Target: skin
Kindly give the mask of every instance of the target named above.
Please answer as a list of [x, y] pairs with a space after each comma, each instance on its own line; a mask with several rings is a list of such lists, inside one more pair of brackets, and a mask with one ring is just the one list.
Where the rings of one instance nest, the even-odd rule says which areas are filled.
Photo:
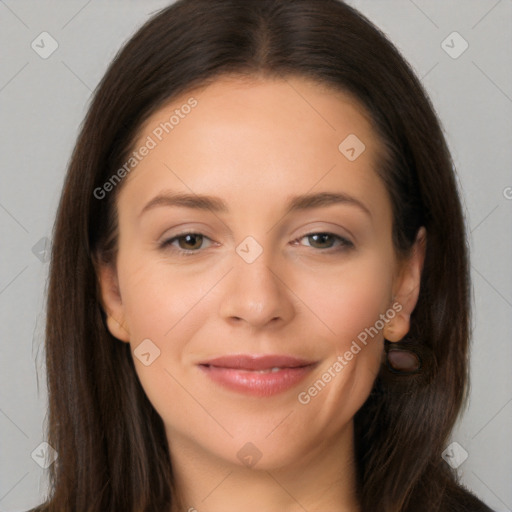
[[[369, 395], [383, 358], [383, 336], [392, 341], [400, 340], [409, 330], [409, 316], [416, 304], [425, 248], [425, 234], [422, 228], [409, 258], [398, 259], [392, 243], [392, 210], [388, 192], [375, 170], [383, 151], [365, 111], [351, 97], [302, 78], [282, 80], [224, 78], [166, 104], [145, 122], [133, 147], [139, 147], [157, 126], [194, 95], [199, 104], [134, 169], [123, 182], [117, 201], [119, 221], [119, 251], [115, 265], [103, 265], [97, 270], [110, 333], [134, 349], [148, 337], [161, 353], [148, 367], [134, 357], [136, 370], [146, 394], [164, 421], [181, 501], [181, 510], [214, 511], [357, 511], [353, 441], [353, 417]], [[271, 397], [251, 397], [221, 387], [198, 370], [197, 362], [217, 356], [236, 353], [255, 354], [288, 354], [319, 361], [317, 369], [295, 388]], [[361, 332], [373, 325], [396, 302], [403, 308], [307, 405], [296, 399], [343, 355]], [[218, 196], [228, 203], [229, 213], [160, 205], [139, 214], [150, 200], [165, 190]], [[285, 206], [290, 197], [310, 192], [341, 192], [359, 200], [368, 211], [347, 202], [286, 214]], [[337, 147], [350, 134], [356, 134], [367, 148], [355, 161], [349, 161]], [[247, 236], [253, 237], [264, 252], [253, 262], [248, 264], [235, 250]], [[257, 447], [262, 457], [253, 467], [246, 467], [236, 454], [248, 441]], [[158, 244], [187, 230], [205, 235], [203, 239], [176, 239], [162, 249]], [[305, 236], [311, 233], [332, 233], [352, 243], [344, 246], [334, 237], [326, 240]], [[197, 252], [187, 257], [177, 255], [179, 249]]]

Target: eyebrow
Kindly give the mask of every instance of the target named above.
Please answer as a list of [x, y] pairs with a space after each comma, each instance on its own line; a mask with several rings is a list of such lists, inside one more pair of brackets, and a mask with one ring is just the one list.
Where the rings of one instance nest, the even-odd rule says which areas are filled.
[[[229, 208], [226, 202], [220, 198], [214, 196], [183, 193], [177, 193], [170, 191], [164, 191], [156, 196], [147, 203], [140, 212], [139, 217], [144, 213], [154, 208], [163, 206], [170, 207], [182, 207], [200, 210], [208, 210], [218, 213], [229, 213]], [[356, 207], [371, 217], [372, 215], [369, 209], [360, 201], [354, 197], [344, 193], [319, 192], [321, 193], [307, 194], [291, 197], [287, 204], [286, 213], [308, 210], [321, 207], [325, 207], [337, 204], [344, 204]]]

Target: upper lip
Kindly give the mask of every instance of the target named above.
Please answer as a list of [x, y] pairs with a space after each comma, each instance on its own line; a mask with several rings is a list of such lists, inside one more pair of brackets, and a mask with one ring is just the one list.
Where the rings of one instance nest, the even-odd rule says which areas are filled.
[[227, 355], [218, 357], [205, 361], [198, 364], [232, 369], [253, 370], [257, 371], [275, 368], [292, 368], [308, 366], [314, 363], [314, 361], [287, 355]]

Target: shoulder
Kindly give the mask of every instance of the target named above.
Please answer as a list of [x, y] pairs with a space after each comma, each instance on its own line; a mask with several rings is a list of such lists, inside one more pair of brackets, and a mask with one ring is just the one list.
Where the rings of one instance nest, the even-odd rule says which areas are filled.
[[466, 488], [462, 485], [458, 484], [445, 494], [438, 512], [495, 512]]

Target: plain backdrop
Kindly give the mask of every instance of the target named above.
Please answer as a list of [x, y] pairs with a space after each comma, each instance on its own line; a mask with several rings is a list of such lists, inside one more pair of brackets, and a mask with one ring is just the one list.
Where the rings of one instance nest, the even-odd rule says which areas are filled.
[[[43, 351], [44, 299], [52, 225], [68, 160], [93, 90], [119, 48], [151, 14], [168, 4], [165, 0], [128, 1], [82, 0], [0, 0], [0, 241], [1, 253], [0, 276], [0, 511], [23, 511], [40, 502], [47, 491], [47, 472], [36, 463], [45, 440], [43, 427], [47, 404]], [[463, 482], [496, 511], [512, 511], [512, 379], [510, 370], [512, 361], [512, 172], [512, 0], [354, 0], [349, 2], [369, 17], [394, 42], [422, 80], [439, 115], [455, 162], [465, 205], [471, 253], [474, 309], [471, 365], [472, 383], [469, 406], [453, 433], [452, 458], [467, 459], [457, 468]], [[33, 47], [44, 36], [46, 52], [57, 44], [56, 50], [46, 59]]]

